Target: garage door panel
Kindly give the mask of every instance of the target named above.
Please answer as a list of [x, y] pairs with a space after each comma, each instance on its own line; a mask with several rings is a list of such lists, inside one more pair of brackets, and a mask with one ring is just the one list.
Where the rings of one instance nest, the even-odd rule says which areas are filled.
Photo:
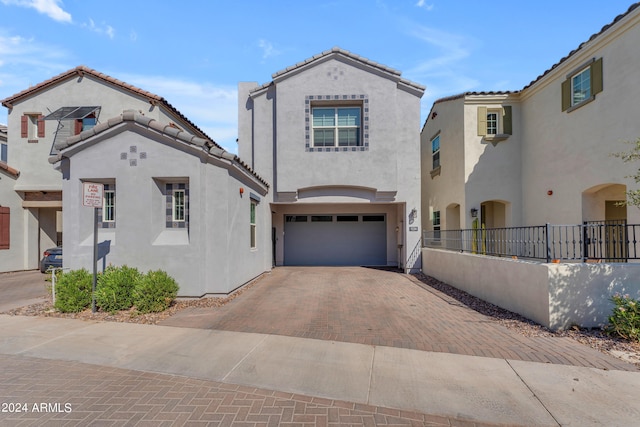
[[358, 221], [337, 222], [335, 218], [330, 222], [316, 222], [312, 221], [302, 222], [286, 222], [284, 244], [285, 265], [386, 265], [386, 221], [363, 222], [361, 215]]

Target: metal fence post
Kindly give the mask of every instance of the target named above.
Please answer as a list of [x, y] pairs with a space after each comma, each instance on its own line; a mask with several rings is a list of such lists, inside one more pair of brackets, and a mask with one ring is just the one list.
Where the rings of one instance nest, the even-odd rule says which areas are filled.
[[550, 237], [551, 225], [548, 223], [546, 223], [546, 231], [545, 235], [546, 245], [546, 262], [549, 263], [551, 262], [551, 254]]

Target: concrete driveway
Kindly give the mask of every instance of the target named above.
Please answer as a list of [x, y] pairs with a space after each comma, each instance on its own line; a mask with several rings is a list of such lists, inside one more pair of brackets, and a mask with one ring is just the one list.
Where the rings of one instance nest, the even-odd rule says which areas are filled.
[[356, 343], [464, 355], [622, 370], [637, 370], [634, 366], [597, 351], [566, 337], [525, 337], [422, 282], [415, 276], [389, 271], [357, 267], [277, 267], [240, 296], [222, 307], [214, 308], [196, 308], [183, 310], [160, 324], [172, 326], [279, 335]]
[[47, 294], [47, 288], [50, 282], [44, 281], [48, 276], [37, 270], [26, 271], [7, 273], [0, 273], [0, 313], [24, 306], [42, 302]]

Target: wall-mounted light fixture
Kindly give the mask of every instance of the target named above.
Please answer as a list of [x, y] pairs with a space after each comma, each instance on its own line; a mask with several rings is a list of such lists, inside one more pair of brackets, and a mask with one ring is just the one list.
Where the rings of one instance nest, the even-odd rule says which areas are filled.
[[242, 196], [244, 192], [244, 188], [242, 187], [240, 187], [239, 190], [240, 197], [242, 197]]
[[476, 218], [478, 214], [478, 209], [474, 208], [471, 208], [470, 212], [471, 216], [471, 217]]
[[553, 191], [552, 190], [548, 190], [547, 193], [547, 195], [551, 196], [552, 194], [553, 196]]

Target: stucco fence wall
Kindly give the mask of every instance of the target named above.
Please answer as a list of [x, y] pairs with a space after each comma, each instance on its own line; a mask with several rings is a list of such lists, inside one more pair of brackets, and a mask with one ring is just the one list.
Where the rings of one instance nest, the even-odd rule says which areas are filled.
[[574, 324], [583, 327], [597, 327], [605, 325], [614, 306], [610, 299], [615, 293], [628, 294], [633, 298], [640, 299], [640, 264], [624, 263], [602, 263], [598, 264], [572, 263], [551, 264], [423, 248], [422, 253], [422, 271], [426, 274], [488, 302], [521, 315], [554, 330], [571, 328]]

